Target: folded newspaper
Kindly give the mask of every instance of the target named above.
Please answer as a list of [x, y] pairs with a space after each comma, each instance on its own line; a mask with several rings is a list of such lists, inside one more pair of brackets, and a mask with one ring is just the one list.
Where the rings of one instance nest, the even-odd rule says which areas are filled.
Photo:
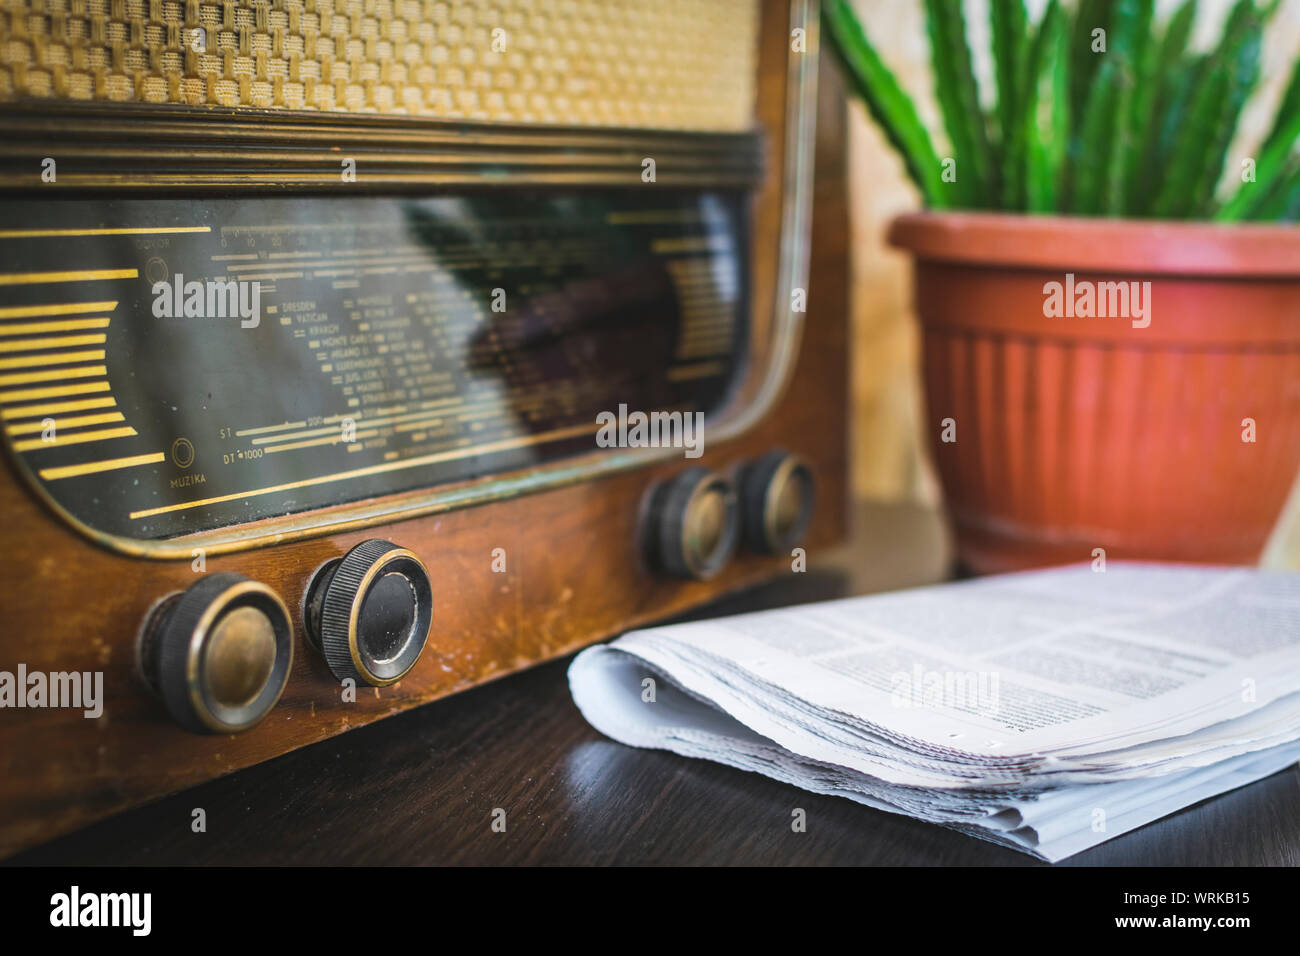
[[1088, 565], [1021, 573], [636, 631], [578, 655], [568, 673], [574, 700], [591, 725], [619, 742], [718, 761], [816, 791], [952, 827], [1054, 862], [1196, 802], [1264, 777], [1300, 760], [1300, 573], [1111, 562], [1102, 572]]

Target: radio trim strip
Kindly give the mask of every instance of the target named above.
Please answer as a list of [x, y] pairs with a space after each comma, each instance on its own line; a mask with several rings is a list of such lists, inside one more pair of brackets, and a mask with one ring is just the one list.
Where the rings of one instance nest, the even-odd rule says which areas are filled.
[[[658, 182], [666, 186], [748, 187], [762, 177], [762, 139], [753, 131], [736, 133], [529, 127], [363, 116], [341, 122], [315, 113], [223, 108], [184, 111], [172, 106], [125, 104], [115, 107], [29, 100], [0, 104], [0, 191], [157, 191], [296, 190], [360, 192], [441, 185], [507, 186], [542, 185], [639, 186], [642, 158], [655, 157]], [[345, 184], [337, 170], [342, 157], [354, 158], [363, 173]], [[57, 181], [42, 181], [42, 158], [61, 156]]]

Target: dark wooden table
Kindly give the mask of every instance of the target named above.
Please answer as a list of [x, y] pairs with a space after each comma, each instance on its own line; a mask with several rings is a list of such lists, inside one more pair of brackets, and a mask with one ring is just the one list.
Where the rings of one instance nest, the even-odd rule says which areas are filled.
[[[844, 799], [814, 795], [757, 775], [667, 753], [626, 748], [594, 732], [571, 703], [564, 659], [377, 723], [137, 809], [10, 859], [13, 864], [292, 865], [351, 864], [761, 864], [1035, 865], [1031, 858], [939, 827], [865, 808]], [[1294, 768], [1208, 801], [1078, 855], [1062, 865], [1300, 865], [1300, 768]], [[941, 525], [932, 513], [919, 509], [864, 507], [858, 514], [857, 546], [813, 562], [809, 572], [707, 608], [700, 617], [923, 583], [944, 576], [949, 554]], [[807, 812], [807, 832], [791, 832], [791, 811], [798, 806]], [[193, 809], [206, 811], [207, 833], [191, 832]], [[493, 832], [495, 809], [505, 809], [506, 832]]]

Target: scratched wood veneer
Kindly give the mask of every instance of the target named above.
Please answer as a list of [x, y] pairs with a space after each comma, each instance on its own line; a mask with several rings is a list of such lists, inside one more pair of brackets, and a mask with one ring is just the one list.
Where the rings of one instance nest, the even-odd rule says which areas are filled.
[[[642, 557], [640, 520], [649, 488], [695, 464], [734, 474], [737, 466], [779, 446], [807, 460], [817, 480], [817, 505], [805, 547], [825, 548], [842, 536], [846, 519], [848, 225], [843, 176], [843, 92], [831, 64], [821, 64], [811, 280], [803, 340], [791, 382], [767, 419], [738, 439], [711, 447], [697, 460], [678, 459], [611, 477], [469, 508], [207, 559], [206, 572], [236, 571], [275, 588], [292, 611], [294, 630], [294, 664], [282, 699], [258, 727], [234, 736], [198, 736], [176, 726], [138, 678], [134, 649], [139, 625], [155, 600], [196, 582], [189, 562], [141, 560], [104, 550], [79, 535], [37, 501], [6, 462], [0, 469], [0, 670], [104, 671], [104, 712], [100, 719], [85, 719], [79, 710], [0, 709], [0, 858], [140, 802], [202, 782], [556, 656], [790, 570], [790, 556], [763, 557], [742, 551], [720, 575], [706, 583], [668, 579], [649, 570]], [[302, 634], [301, 600], [312, 571], [371, 536], [388, 538], [418, 553], [430, 571], [434, 589], [433, 627], [423, 655], [409, 676], [387, 689], [361, 687], [354, 703], [343, 703], [339, 684]], [[759, 116], [769, 142], [769, 162], [753, 208], [754, 316], [771, 315], [781, 192], [780, 132], [784, 108], [785, 4], [767, 2], [760, 52]], [[492, 549], [506, 548], [507, 572], [491, 572]]]

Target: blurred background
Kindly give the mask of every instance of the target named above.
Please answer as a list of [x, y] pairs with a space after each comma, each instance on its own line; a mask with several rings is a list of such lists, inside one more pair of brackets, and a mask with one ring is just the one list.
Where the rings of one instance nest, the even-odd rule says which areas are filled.
[[[857, 498], [936, 505], [942, 495], [928, 462], [925, 414], [919, 375], [920, 336], [911, 305], [911, 267], [908, 255], [885, 245], [884, 236], [891, 217], [922, 205], [898, 158], [857, 101], [850, 100], [850, 183], [852, 236], [854, 333], [857, 343], [853, 353], [853, 486]], [[942, 143], [942, 121], [933, 93], [929, 49], [921, 0], [853, 0], [857, 13], [877, 49], [916, 103], [923, 122]], [[1246, 157], [1265, 134], [1300, 46], [1300, 0], [1283, 0], [1267, 32], [1260, 86], [1247, 108], [1229, 156]], [[1265, 557], [1266, 565], [1300, 569], [1300, 475]], [[968, 34], [982, 95], [991, 97], [993, 80], [989, 55], [988, 5], [1000, 0], [964, 0]], [[1207, 49], [1232, 5], [1232, 0], [1200, 0], [1194, 46]], [[1177, 0], [1157, 0], [1157, 17], [1162, 19], [1179, 5]], [[1027, 0], [1028, 10], [1036, 21], [1047, 0]], [[1234, 158], [1224, 165], [1231, 172], [1240, 167]]]

